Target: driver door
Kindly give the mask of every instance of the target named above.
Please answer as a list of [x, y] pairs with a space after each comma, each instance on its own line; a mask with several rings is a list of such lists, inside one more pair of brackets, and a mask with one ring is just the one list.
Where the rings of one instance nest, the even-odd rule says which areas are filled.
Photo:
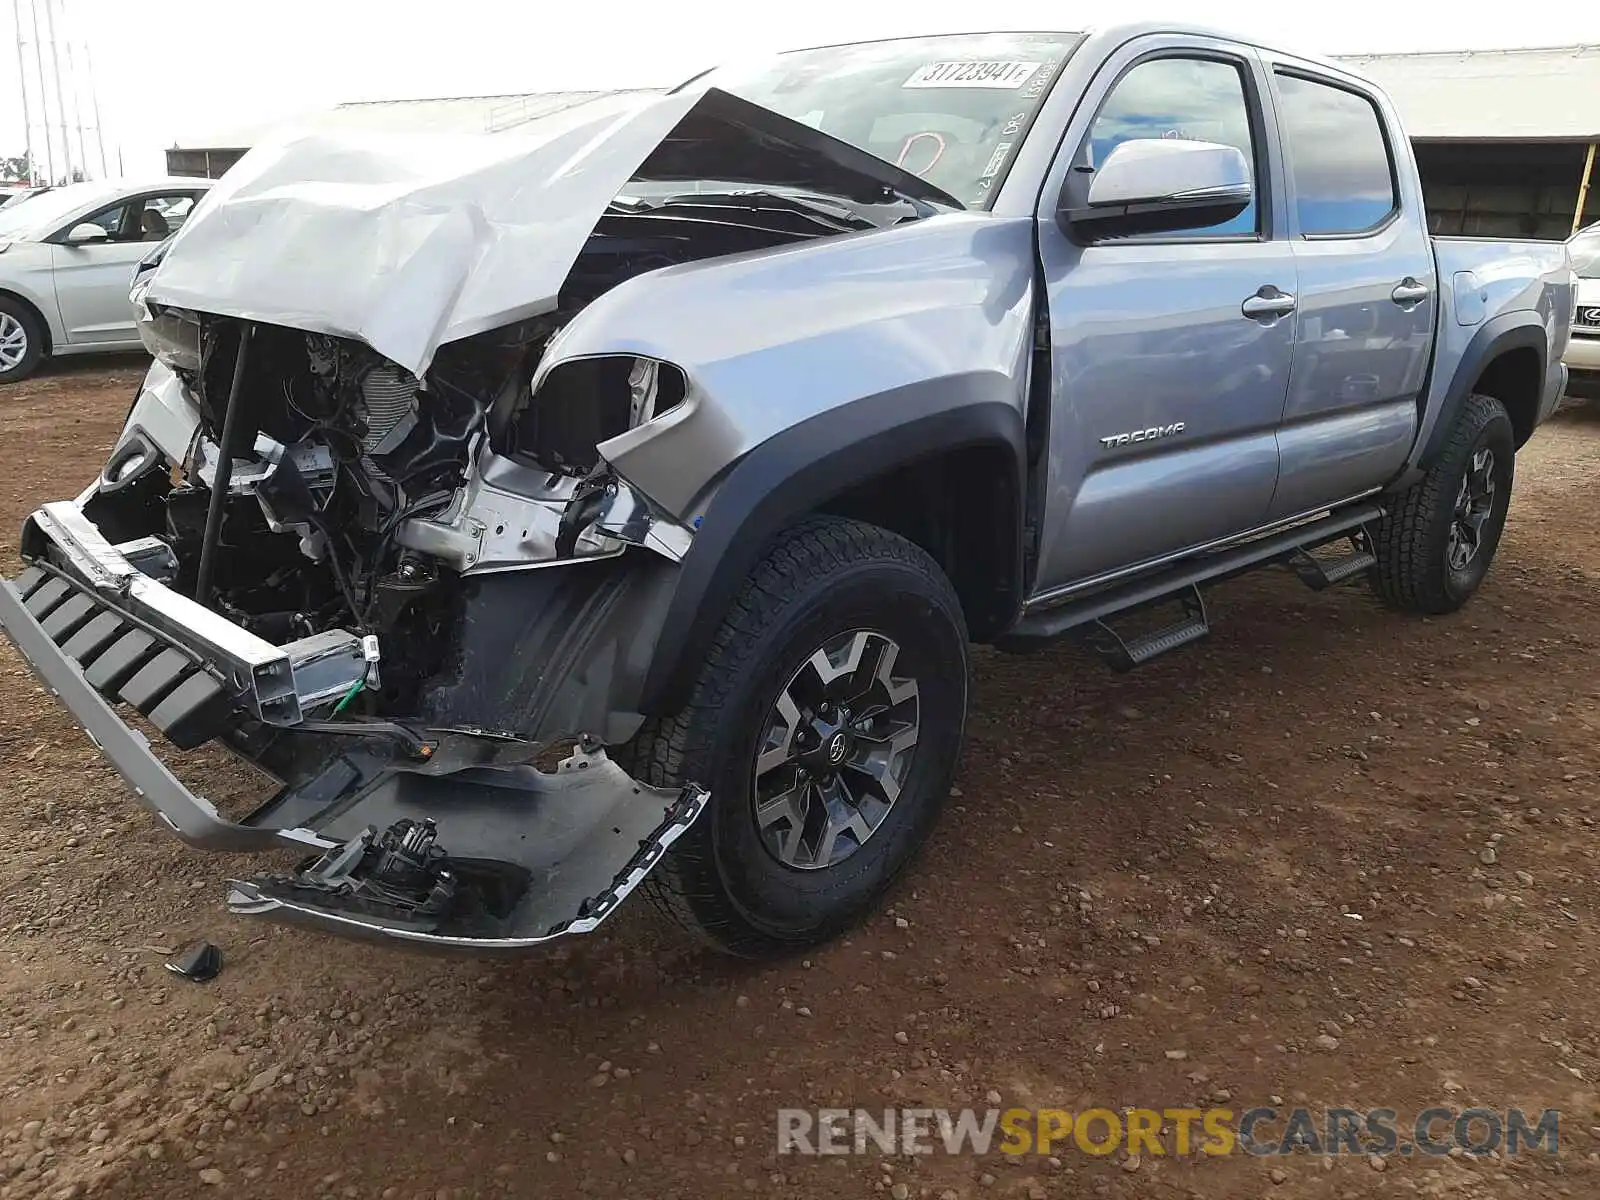
[[[1255, 51], [1219, 40], [1158, 35], [1132, 41], [1108, 62], [1071, 127], [1042, 199], [1038, 222], [1040, 254], [1048, 302], [1052, 399], [1043, 514], [1034, 600], [1050, 599], [1258, 527], [1266, 521], [1280, 465], [1277, 436], [1290, 378], [1298, 269], [1282, 223], [1276, 147], [1269, 133], [1263, 76]], [[1146, 137], [1197, 140], [1235, 146], [1253, 166], [1254, 199], [1244, 214], [1221, 224], [1182, 232], [1126, 236], [1084, 245], [1058, 223], [1055, 207], [1068, 172], [1092, 173], [1117, 144]]]
[[[175, 229], [173, 216], [187, 211], [196, 193], [165, 193], [132, 198], [80, 220], [52, 237], [52, 264], [57, 301], [69, 344], [138, 344], [134, 310], [128, 300], [135, 264]], [[72, 230], [87, 224], [99, 227], [105, 236], [82, 242], [68, 242]]]

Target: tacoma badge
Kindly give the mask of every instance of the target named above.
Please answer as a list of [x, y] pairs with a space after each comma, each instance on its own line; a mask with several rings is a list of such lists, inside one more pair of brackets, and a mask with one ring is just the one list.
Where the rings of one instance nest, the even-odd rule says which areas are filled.
[[1107, 436], [1099, 438], [1101, 445], [1107, 448], [1114, 448], [1136, 443], [1156, 440], [1180, 434], [1186, 429], [1183, 421], [1170, 424]]

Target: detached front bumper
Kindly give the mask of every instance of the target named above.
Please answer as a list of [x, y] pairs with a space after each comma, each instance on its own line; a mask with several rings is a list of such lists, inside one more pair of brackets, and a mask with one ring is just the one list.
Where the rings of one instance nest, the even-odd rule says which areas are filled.
[[[33, 670], [62, 702], [151, 813], [189, 845], [221, 852], [295, 848], [318, 857], [299, 871], [230, 881], [228, 900], [232, 910], [339, 933], [488, 950], [516, 949], [593, 928], [616, 908], [704, 809], [709, 795], [700, 788], [656, 789], [636, 782], [596, 747], [581, 748], [549, 773], [526, 764], [534, 747], [466, 730], [409, 730], [426, 753], [406, 753], [379, 722], [334, 735], [320, 722], [320, 753], [254, 812], [234, 822], [177, 778], [142, 733], [124, 720], [117, 706], [134, 708], [176, 745], [187, 748], [248, 726], [255, 741], [317, 740], [300, 729], [308, 709], [347, 689], [361, 669], [358, 638], [337, 632], [276, 647], [177, 593], [137, 564], [163, 571], [161, 555], [145, 545], [111, 546], [75, 502], [45, 506], [25, 526], [22, 551], [32, 564], [14, 580], [0, 581], [0, 625]], [[387, 832], [427, 826], [430, 846], [408, 877], [384, 840]]]
[[153, 752], [146, 737], [123, 721], [112, 704], [134, 694], [154, 696], [154, 672], [134, 690], [135, 679], [153, 665], [173, 681], [145, 713], [159, 729], [180, 729], [197, 714], [227, 703], [222, 682], [200, 659], [163, 640], [129, 611], [100, 603], [95, 593], [60, 571], [36, 564], [14, 579], [0, 582], [0, 625], [35, 673], [68, 708], [90, 738], [133, 789], [138, 801], [187, 843], [200, 848], [222, 851], [264, 850], [290, 842], [316, 847], [328, 844], [309, 830], [253, 828], [225, 820], [210, 802], [188, 790]]

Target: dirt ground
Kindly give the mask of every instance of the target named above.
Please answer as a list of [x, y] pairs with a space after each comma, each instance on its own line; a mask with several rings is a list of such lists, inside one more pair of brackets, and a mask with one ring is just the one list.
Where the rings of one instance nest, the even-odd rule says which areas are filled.
[[[220, 879], [237, 865], [189, 851], [156, 828], [7, 645], [0, 666], [0, 1196], [473, 1197], [477, 1196], [786, 1197], [1287, 1197], [1600, 1195], [1600, 1010], [1594, 791], [1600, 763], [1594, 584], [1600, 573], [1600, 413], [1561, 415], [1521, 454], [1509, 531], [1484, 592], [1459, 617], [1423, 622], [1382, 611], [1359, 586], [1316, 596], [1285, 572], [1243, 580], [1213, 592], [1214, 637], [1131, 676], [1116, 677], [1072, 646], [1021, 659], [984, 653], [961, 788], [929, 848], [878, 916], [810, 959], [752, 968], [704, 954], [636, 902], [595, 935], [524, 959], [490, 962], [422, 957], [233, 919], [222, 909]], [[990, 1105], [1152, 1107], [1270, 1105], [1561, 1109], [1560, 1156], [1365, 1159], [1039, 1156], [799, 1158], [774, 1154], [776, 1108]], [[17, 525], [37, 502], [72, 494], [93, 477], [129, 404], [141, 363], [64, 367], [0, 392], [0, 559], [14, 563]], [[162, 969], [167, 949], [202, 935], [223, 945], [228, 966], [214, 983], [194, 986]]]

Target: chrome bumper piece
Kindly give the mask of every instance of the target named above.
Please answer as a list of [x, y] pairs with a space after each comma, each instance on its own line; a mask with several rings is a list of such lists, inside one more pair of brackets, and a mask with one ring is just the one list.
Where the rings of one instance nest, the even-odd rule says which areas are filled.
[[120, 610], [133, 623], [146, 626], [161, 638], [219, 671], [224, 685], [235, 690], [237, 702], [253, 716], [267, 724], [285, 726], [300, 723], [307, 709], [347, 691], [368, 669], [361, 638], [344, 630], [321, 634], [282, 646], [273, 645], [140, 571], [118, 548], [110, 544], [74, 501], [47, 504], [32, 515], [23, 529], [22, 552], [27, 559], [53, 564], [82, 583], [106, 606]]
[[[97, 635], [78, 641], [101, 616], [97, 615], [65, 637], [66, 647], [56, 641], [62, 621], [50, 622], [73, 597], [55, 596], [60, 579], [34, 567], [16, 579], [0, 582], [0, 625], [39, 678], [61, 699], [93, 742], [131, 786], [139, 802], [188, 844], [216, 851], [252, 851], [284, 846], [285, 842], [306, 847], [323, 847], [333, 844], [304, 829], [264, 829], [241, 826], [223, 817], [209, 801], [186, 788], [154, 753], [144, 735], [124, 722], [107, 698], [87, 677], [85, 666], [67, 652], [81, 653], [78, 646], [93, 643], [100, 653], [90, 660], [89, 669], [124, 638], [142, 631], [110, 629], [108, 644]], [[220, 689], [220, 684], [196, 664], [165, 699], [187, 686], [193, 690]], [[131, 676], [112, 680], [120, 687], [133, 681]], [[40, 593], [48, 587], [52, 595], [41, 599]], [[159, 702], [149, 715], [156, 721]]]

